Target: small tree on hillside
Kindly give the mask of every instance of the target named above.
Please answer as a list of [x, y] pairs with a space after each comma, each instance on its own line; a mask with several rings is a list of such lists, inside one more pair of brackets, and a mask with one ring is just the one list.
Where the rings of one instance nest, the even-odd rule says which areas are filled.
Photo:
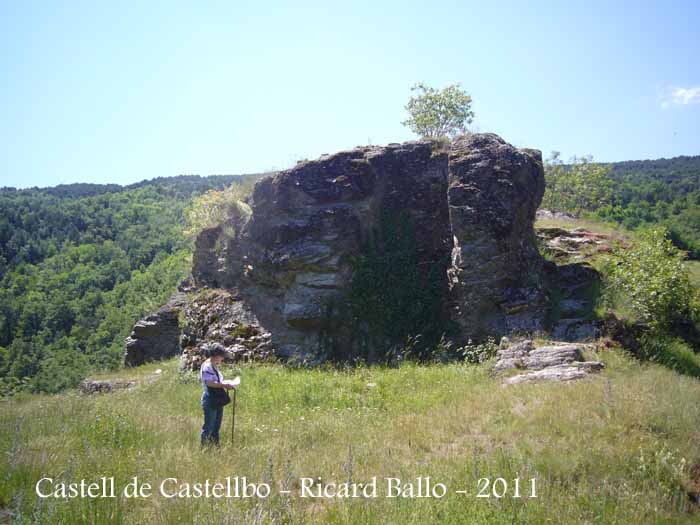
[[411, 96], [405, 108], [409, 113], [409, 118], [402, 123], [423, 138], [437, 138], [447, 136], [452, 136], [458, 133], [467, 131], [467, 125], [473, 121], [474, 113], [471, 108], [472, 98], [456, 84], [450, 85], [440, 91], [419, 82], [410, 89], [419, 94]]
[[573, 157], [566, 166], [560, 159], [558, 152], [553, 152], [551, 156], [545, 163], [545, 176], [546, 188], [541, 207], [556, 211], [562, 211], [578, 215], [586, 211], [593, 211], [600, 207], [610, 203], [612, 195], [612, 181], [609, 176], [610, 167], [592, 161], [592, 157]]

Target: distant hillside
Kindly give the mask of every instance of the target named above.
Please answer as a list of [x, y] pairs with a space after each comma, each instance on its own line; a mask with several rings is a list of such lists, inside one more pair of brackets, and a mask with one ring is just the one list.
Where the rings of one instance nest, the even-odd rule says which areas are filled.
[[611, 169], [610, 175], [614, 182], [612, 203], [597, 210], [596, 214], [602, 219], [620, 224], [631, 229], [659, 224], [668, 228], [676, 245], [689, 252], [691, 258], [700, 259], [700, 156], [682, 156], [669, 159], [645, 160], [610, 163]]
[[683, 183], [679, 185], [679, 189], [683, 188], [688, 192], [700, 188], [700, 155], [697, 156], [681, 156], [668, 159], [663, 158], [652, 160], [638, 160], [609, 163], [612, 169], [610, 174], [614, 179], [622, 181], [655, 180], [670, 184]]
[[170, 177], [159, 177], [145, 180], [127, 185], [82, 183], [61, 184], [53, 187], [36, 187], [21, 189], [10, 187], [0, 187], [0, 196], [8, 194], [13, 195], [44, 194], [62, 198], [80, 198], [135, 189], [150, 186], [169, 189], [183, 194], [202, 193], [210, 189], [219, 189], [230, 184], [235, 180], [253, 177], [258, 177], [265, 174], [243, 174], [239, 175], [212, 175], [208, 176], [192, 175], [182, 175]]
[[[259, 174], [219, 175], [203, 177], [196, 175], [184, 175], [173, 177], [161, 177], [128, 185], [75, 183], [45, 188], [16, 189], [12, 188], [0, 188], [0, 277], [8, 270], [21, 263], [37, 263], [53, 253], [65, 242], [78, 243], [111, 240], [119, 242], [119, 236], [133, 234], [135, 224], [141, 224], [140, 234], [149, 237], [152, 243], [163, 245], [163, 229], [182, 222], [182, 210], [193, 197], [212, 189], [221, 189], [234, 182], [263, 176]], [[149, 205], [138, 213], [124, 211], [133, 204]], [[157, 249], [151, 251], [140, 263], [146, 262], [155, 255]], [[158, 214], [157, 220], [150, 219], [152, 214]]]
[[88, 369], [116, 367], [120, 362], [124, 339], [137, 319], [163, 302], [189, 270], [190, 240], [183, 235], [187, 208], [195, 196], [261, 175], [228, 175], [204, 177], [188, 176], [158, 178], [125, 186], [110, 184], [68, 184], [50, 188], [0, 189], [0, 394], [20, 389], [51, 392], [75, 385]]

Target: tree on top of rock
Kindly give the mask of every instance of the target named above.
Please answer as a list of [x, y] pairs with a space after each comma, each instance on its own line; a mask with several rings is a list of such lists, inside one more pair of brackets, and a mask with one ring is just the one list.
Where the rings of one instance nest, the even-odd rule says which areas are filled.
[[455, 135], [467, 131], [467, 125], [473, 121], [474, 113], [471, 108], [472, 99], [466, 92], [461, 89], [459, 84], [453, 84], [439, 90], [420, 83], [413, 86], [411, 90], [419, 94], [411, 96], [405, 108], [409, 113], [409, 118], [402, 123], [423, 138], [436, 138]]

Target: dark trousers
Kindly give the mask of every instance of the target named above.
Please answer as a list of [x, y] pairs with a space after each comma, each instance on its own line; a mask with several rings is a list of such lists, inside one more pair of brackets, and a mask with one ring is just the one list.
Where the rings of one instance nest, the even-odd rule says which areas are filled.
[[201, 442], [202, 446], [205, 446], [213, 444], [218, 446], [220, 439], [219, 433], [222, 422], [224, 408], [211, 406], [207, 395], [205, 394], [202, 399], [202, 404], [204, 415], [204, 422], [201, 433]]

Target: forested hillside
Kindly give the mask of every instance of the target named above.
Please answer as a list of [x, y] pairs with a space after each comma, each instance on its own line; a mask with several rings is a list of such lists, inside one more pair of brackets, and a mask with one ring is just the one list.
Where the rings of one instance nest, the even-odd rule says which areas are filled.
[[596, 214], [602, 219], [616, 222], [630, 229], [652, 224], [661, 224], [667, 227], [675, 244], [688, 251], [691, 258], [696, 259], [700, 258], [700, 156], [682, 156], [677, 158], [636, 161], [629, 161], [609, 164], [610, 168], [609, 176], [614, 182], [611, 203], [596, 210]]
[[88, 370], [112, 368], [120, 364], [124, 340], [134, 322], [146, 312], [160, 305], [188, 272], [191, 240], [184, 237], [185, 211], [195, 196], [254, 176], [186, 176], [153, 179], [124, 187], [116, 185], [78, 184], [20, 190], [4, 187], [0, 192], [0, 391], [9, 393], [19, 388], [51, 392], [75, 385]]

